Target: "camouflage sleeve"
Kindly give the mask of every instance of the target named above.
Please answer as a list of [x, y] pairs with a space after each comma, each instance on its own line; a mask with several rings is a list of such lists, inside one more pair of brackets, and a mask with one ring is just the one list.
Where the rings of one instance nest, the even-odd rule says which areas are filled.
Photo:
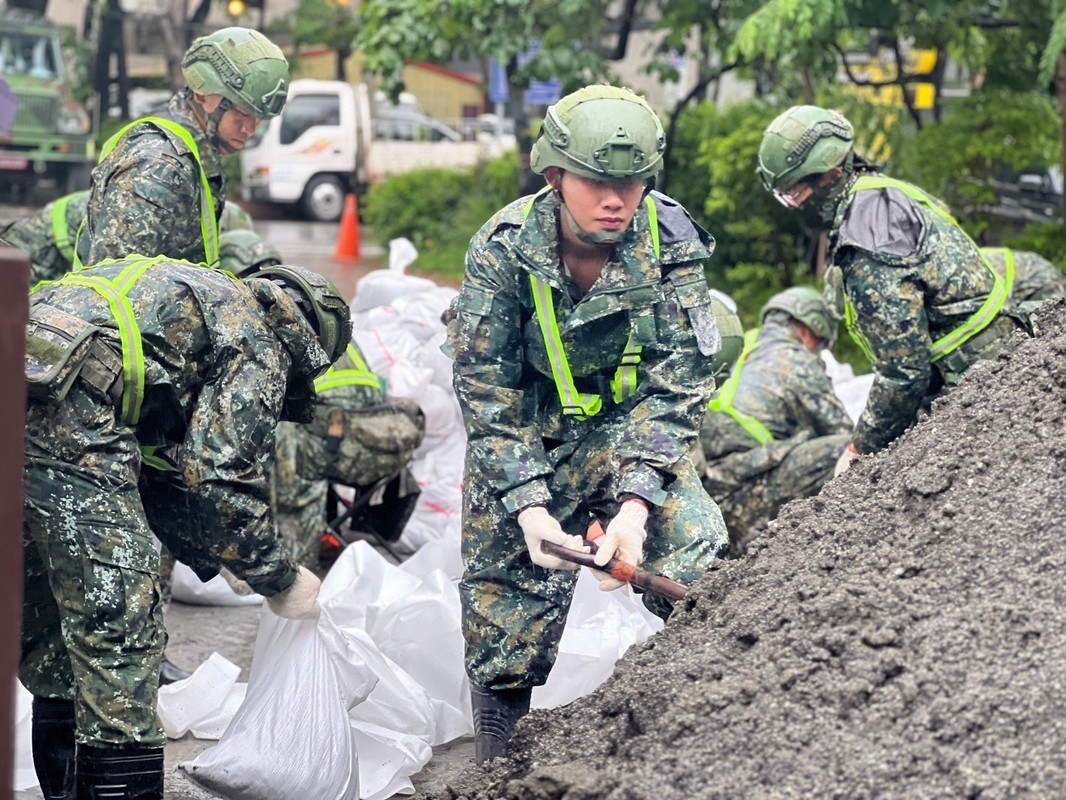
[[107, 258], [123, 258], [131, 253], [149, 256], [162, 255], [198, 263], [205, 260], [200, 214], [200, 175], [192, 156], [179, 156], [161, 132], [139, 135], [127, 147], [120, 146], [108, 159], [94, 170], [93, 185], [87, 210], [88, 264]]
[[516, 271], [501, 263], [490, 245], [484, 248], [472, 248], [467, 257], [463, 286], [454, 304], [456, 314], [449, 326], [449, 340], [453, 353], [453, 383], [463, 414], [467, 435], [467, 474], [475, 476], [495, 490], [508, 510], [513, 512], [532, 504], [550, 501], [546, 478], [553, 473], [522, 388], [523, 350], [521, 339], [522, 302]]
[[663, 485], [673, 478], [673, 467], [698, 442], [701, 425], [714, 384], [711, 359], [700, 352], [696, 326], [714, 324], [702, 265], [697, 264], [675, 270], [664, 286], [665, 300], [656, 306], [657, 343], [652, 347], [643, 347], [639, 369], [639, 391], [641, 399], [629, 413], [618, 442], [618, 456], [623, 467], [618, 487], [619, 494], [635, 494], [654, 504], [664, 502], [666, 495]]
[[931, 378], [931, 340], [921, 287], [909, 268], [886, 265], [860, 252], [846, 270], [846, 292], [856, 308], [859, 329], [869, 342], [875, 356], [874, 379], [865, 408], [857, 422], [853, 441], [860, 453], [875, 452], [885, 447], [914, 422]]
[[822, 436], [851, 433], [853, 428], [852, 422], [842, 402], [833, 389], [832, 383], [820, 359], [816, 356], [809, 361], [796, 365], [796, 390], [793, 394], [801, 412], [797, 415], [797, 419], [806, 420], [811, 427], [814, 436]]
[[288, 588], [295, 580], [296, 566], [276, 541], [276, 524], [271, 508], [269, 477], [272, 466], [275, 429], [286, 390], [287, 365], [276, 341], [267, 331], [248, 335], [243, 352], [232, 352], [215, 367], [215, 377], [204, 386], [196, 404], [183, 445], [182, 463], [185, 480], [191, 491], [203, 498], [211, 516], [204, 524], [214, 531], [213, 554], [236, 575], [244, 579], [259, 593], [269, 597]]

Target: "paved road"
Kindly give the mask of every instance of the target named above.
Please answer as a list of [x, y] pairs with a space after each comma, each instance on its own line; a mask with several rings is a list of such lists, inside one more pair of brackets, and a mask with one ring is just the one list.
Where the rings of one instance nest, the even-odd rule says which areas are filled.
[[[216, 651], [243, 669], [239, 681], [247, 681], [258, 624], [259, 607], [204, 607], [173, 603], [166, 609], [165, 616], [170, 639], [167, 655], [176, 663], [191, 670]], [[329, 278], [349, 301], [354, 297], [356, 282], [368, 272], [386, 266], [387, 254], [384, 248], [369, 240], [364, 230], [361, 238], [361, 259], [356, 262], [334, 258], [340, 226], [336, 223], [312, 223], [282, 219], [263, 219], [253, 207], [255, 230], [274, 244], [286, 262], [310, 268]], [[165, 752], [167, 770], [165, 800], [208, 800], [218, 797], [189, 781], [177, 767], [213, 743], [188, 736], [168, 742]], [[413, 778], [417, 790], [432, 788], [473, 762], [473, 741], [467, 737], [438, 749], [424, 771]], [[34, 213], [32, 208], [0, 203], [0, 223]]]

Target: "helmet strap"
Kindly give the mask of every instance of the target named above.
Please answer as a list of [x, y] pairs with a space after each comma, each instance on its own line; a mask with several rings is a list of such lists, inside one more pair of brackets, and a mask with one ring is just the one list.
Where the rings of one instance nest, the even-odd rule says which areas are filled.
[[233, 107], [233, 102], [224, 96], [214, 111], [208, 113], [202, 104], [196, 97], [196, 93], [187, 87], [187, 100], [208, 141], [223, 155], [229, 155], [238, 151], [226, 143], [219, 134], [219, 124], [226, 111]]
[[561, 177], [559, 184], [552, 183], [552, 187], [559, 199], [561, 207], [561, 215], [570, 232], [581, 241], [590, 245], [596, 245], [615, 244], [621, 241], [627, 230], [617, 231], [607, 231], [593, 232], [587, 231], [580, 226], [569, 209], [561, 190]]

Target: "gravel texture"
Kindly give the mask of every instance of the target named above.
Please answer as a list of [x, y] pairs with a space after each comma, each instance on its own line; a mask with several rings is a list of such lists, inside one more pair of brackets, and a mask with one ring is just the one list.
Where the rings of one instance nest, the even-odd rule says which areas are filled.
[[1061, 796], [1066, 785], [1066, 382], [1066, 300], [1043, 306], [1037, 339], [1016, 338], [998, 360], [978, 364], [952, 394], [936, 403], [931, 413], [884, 452], [861, 460], [816, 497], [791, 503], [740, 561], [722, 562], [695, 585], [662, 632], [632, 649], [600, 689], [564, 708], [533, 713], [518, 725], [511, 758], [466, 771], [426, 798], [517, 798], [533, 800], [744, 798], [1041, 798]]

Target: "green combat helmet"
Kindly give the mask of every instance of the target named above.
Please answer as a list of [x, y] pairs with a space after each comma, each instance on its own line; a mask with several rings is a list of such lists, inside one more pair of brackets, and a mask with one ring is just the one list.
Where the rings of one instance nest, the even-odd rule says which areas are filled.
[[220, 268], [240, 277], [248, 277], [265, 267], [278, 265], [282, 263], [281, 255], [270, 243], [251, 230], [241, 229], [232, 229], [221, 234], [219, 241]]
[[854, 137], [853, 128], [846, 118], [836, 111], [808, 105], [794, 106], [778, 116], [765, 131], [759, 150], [757, 171], [766, 189], [775, 193], [787, 190], [806, 177], [824, 173], [843, 162], [852, 147]]
[[333, 284], [320, 275], [302, 267], [287, 265], [266, 266], [252, 277], [259, 279], [266, 279], [278, 284], [292, 296], [318, 335], [320, 344], [332, 363], [344, 353], [351, 339], [350, 308]]
[[253, 230], [253, 222], [251, 216], [235, 202], [230, 200], [226, 200], [219, 220], [219, 229], [221, 233], [232, 230]]
[[663, 127], [658, 117], [645, 100], [629, 90], [605, 85], [594, 85], [582, 88], [564, 97], [549, 108], [543, 123], [542, 132], [531, 151], [530, 166], [534, 173], [541, 174], [549, 167], [556, 166], [583, 177], [598, 180], [654, 179], [662, 167], [665, 142]]
[[730, 375], [744, 347], [744, 333], [741, 321], [737, 313], [724, 302], [712, 293], [711, 298], [711, 310], [720, 332], [721, 338], [721, 346], [719, 350], [711, 359], [714, 379], [720, 384]]
[[763, 307], [760, 316], [763, 321], [771, 311], [780, 311], [805, 325], [821, 340], [831, 347], [836, 338], [837, 322], [820, 292], [812, 287], [806, 286], [789, 288], [772, 296]]
[[284, 106], [290, 78], [288, 62], [280, 49], [262, 34], [252, 29], [240, 27], [228, 27], [196, 39], [186, 53], [182, 61], [182, 71], [188, 87], [199, 95], [221, 95], [232, 103], [238, 110], [261, 119], [277, 116]]

